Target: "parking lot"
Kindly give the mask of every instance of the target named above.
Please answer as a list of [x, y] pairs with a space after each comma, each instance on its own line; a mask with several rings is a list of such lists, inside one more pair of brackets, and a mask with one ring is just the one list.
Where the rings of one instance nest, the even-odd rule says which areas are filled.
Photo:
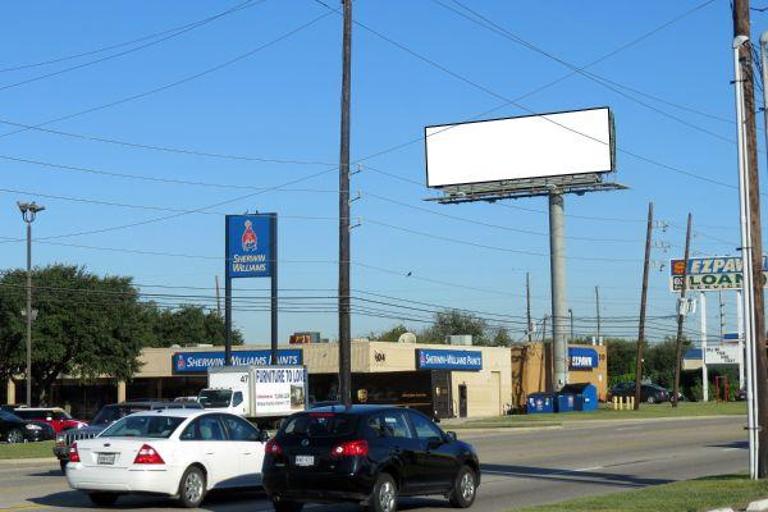
[[[709, 475], [745, 472], [747, 455], [743, 429], [744, 419], [740, 417], [628, 421], [582, 422], [555, 429], [472, 431], [458, 434], [477, 448], [482, 463], [483, 481], [473, 511], [502, 511], [528, 505], [553, 502], [582, 495], [607, 493]], [[55, 460], [47, 462], [0, 462], [0, 511], [94, 509], [85, 495], [69, 490]], [[210, 495], [202, 509], [217, 511], [271, 511], [271, 504], [258, 492], [230, 492]], [[115, 509], [153, 511], [176, 506], [171, 502], [161, 498], [132, 496], [120, 498]], [[439, 497], [402, 500], [401, 509], [430, 511], [450, 509], [448, 503]], [[353, 507], [319, 506], [308, 507], [316, 511], [358, 510]]]

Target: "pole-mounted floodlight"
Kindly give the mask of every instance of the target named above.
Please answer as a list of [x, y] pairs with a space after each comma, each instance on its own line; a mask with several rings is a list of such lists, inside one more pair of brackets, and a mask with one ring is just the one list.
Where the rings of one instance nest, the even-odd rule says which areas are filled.
[[27, 254], [26, 313], [26, 326], [27, 330], [26, 335], [26, 402], [27, 406], [32, 406], [32, 328], [33, 316], [32, 303], [32, 279], [31, 275], [32, 267], [31, 245], [32, 237], [32, 224], [36, 218], [37, 214], [45, 209], [45, 207], [37, 204], [34, 202], [17, 202], [17, 205], [27, 226]]

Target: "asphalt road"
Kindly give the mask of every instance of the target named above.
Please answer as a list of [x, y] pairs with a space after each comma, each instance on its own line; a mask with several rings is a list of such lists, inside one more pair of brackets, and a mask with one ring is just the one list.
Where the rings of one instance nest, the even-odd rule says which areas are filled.
[[[541, 429], [534, 431], [489, 431], [461, 434], [461, 438], [475, 444], [482, 463], [483, 480], [473, 512], [504, 511], [527, 505], [556, 502], [572, 497], [613, 492], [703, 476], [747, 471], [747, 456], [743, 417], [725, 417], [712, 419], [668, 420], [581, 423], [560, 429]], [[22, 464], [0, 463], [0, 511], [56, 510], [60, 512], [93, 508], [85, 495], [69, 490], [56, 462], [38, 463]], [[257, 492], [210, 495], [202, 509], [220, 512], [256, 512], [273, 510], [263, 495]], [[175, 506], [170, 501], [151, 497], [121, 497], [115, 508], [122, 510], [134, 509], [149, 512]], [[445, 499], [435, 498], [401, 500], [401, 510], [436, 511], [450, 508]], [[358, 507], [310, 506], [312, 512], [355, 511]]]

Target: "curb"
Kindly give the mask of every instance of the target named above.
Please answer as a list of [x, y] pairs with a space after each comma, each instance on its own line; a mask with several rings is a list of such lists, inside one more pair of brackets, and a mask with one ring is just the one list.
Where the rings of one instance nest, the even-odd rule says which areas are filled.
[[24, 465], [28, 465], [44, 463], [54, 463], [59, 461], [56, 457], [50, 456], [52, 457], [38, 458], [30, 458], [8, 459], [0, 459], [0, 467], [5, 466]]
[[[655, 418], [635, 418], [593, 419], [558, 420], [557, 414], [553, 414], [553, 422], [560, 423], [559, 428], [578, 427], [582, 427], [591, 425], [630, 424], [638, 424], [660, 422], [668, 422], [680, 420], [688, 421], [720, 419], [723, 418], [740, 418], [742, 415], [718, 415], [696, 416], [663, 417]], [[539, 427], [534, 424], [531, 424], [519, 427], [511, 426], [493, 426], [483, 427], [465, 426], [467, 421], [443, 421], [439, 425], [445, 429], [454, 429], [466, 431], [471, 430], [513, 430], [534, 429], [550, 427], [553, 425], [548, 425]], [[478, 418], [469, 421], [482, 421], [483, 418]]]

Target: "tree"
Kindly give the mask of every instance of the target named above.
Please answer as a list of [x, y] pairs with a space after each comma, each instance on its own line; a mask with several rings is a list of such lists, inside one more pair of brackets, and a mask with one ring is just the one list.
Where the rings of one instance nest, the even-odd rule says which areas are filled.
[[397, 342], [402, 334], [409, 332], [405, 325], [399, 324], [379, 334], [373, 333], [369, 337], [374, 340], [381, 341]]
[[[33, 325], [33, 345], [32, 358], [33, 394], [40, 403], [55, 380], [63, 373], [86, 381], [106, 374], [121, 379], [129, 379], [138, 368], [137, 355], [152, 336], [149, 328], [153, 307], [139, 301], [139, 294], [129, 277], [106, 276], [102, 277], [87, 272], [81, 266], [53, 265], [33, 270], [34, 299], [33, 307], [38, 313]], [[25, 320], [21, 313], [25, 306], [26, 271], [12, 270], [0, 274], [0, 378], [4, 379], [23, 374], [26, 363], [26, 333]]]
[[458, 310], [447, 310], [449, 311], [435, 313], [434, 323], [422, 333], [422, 338], [430, 343], [445, 343], [446, 336], [455, 335], [472, 335], [474, 344], [483, 345], [488, 343], [487, 333], [488, 329], [487, 323], [483, 319], [476, 317], [470, 313], [465, 313]]
[[[147, 345], [154, 347], [168, 347], [174, 345], [204, 344], [223, 345], [225, 341], [225, 324], [223, 319], [216, 311], [207, 311], [202, 307], [194, 305], [183, 305], [176, 309], [170, 310], [160, 310], [156, 308], [151, 326], [152, 336]], [[243, 344], [243, 337], [239, 330], [233, 328], [233, 344]]]
[[513, 342], [508, 330], [506, 327], [500, 327], [495, 330], [491, 345], [499, 347], [506, 347], [510, 346]]

